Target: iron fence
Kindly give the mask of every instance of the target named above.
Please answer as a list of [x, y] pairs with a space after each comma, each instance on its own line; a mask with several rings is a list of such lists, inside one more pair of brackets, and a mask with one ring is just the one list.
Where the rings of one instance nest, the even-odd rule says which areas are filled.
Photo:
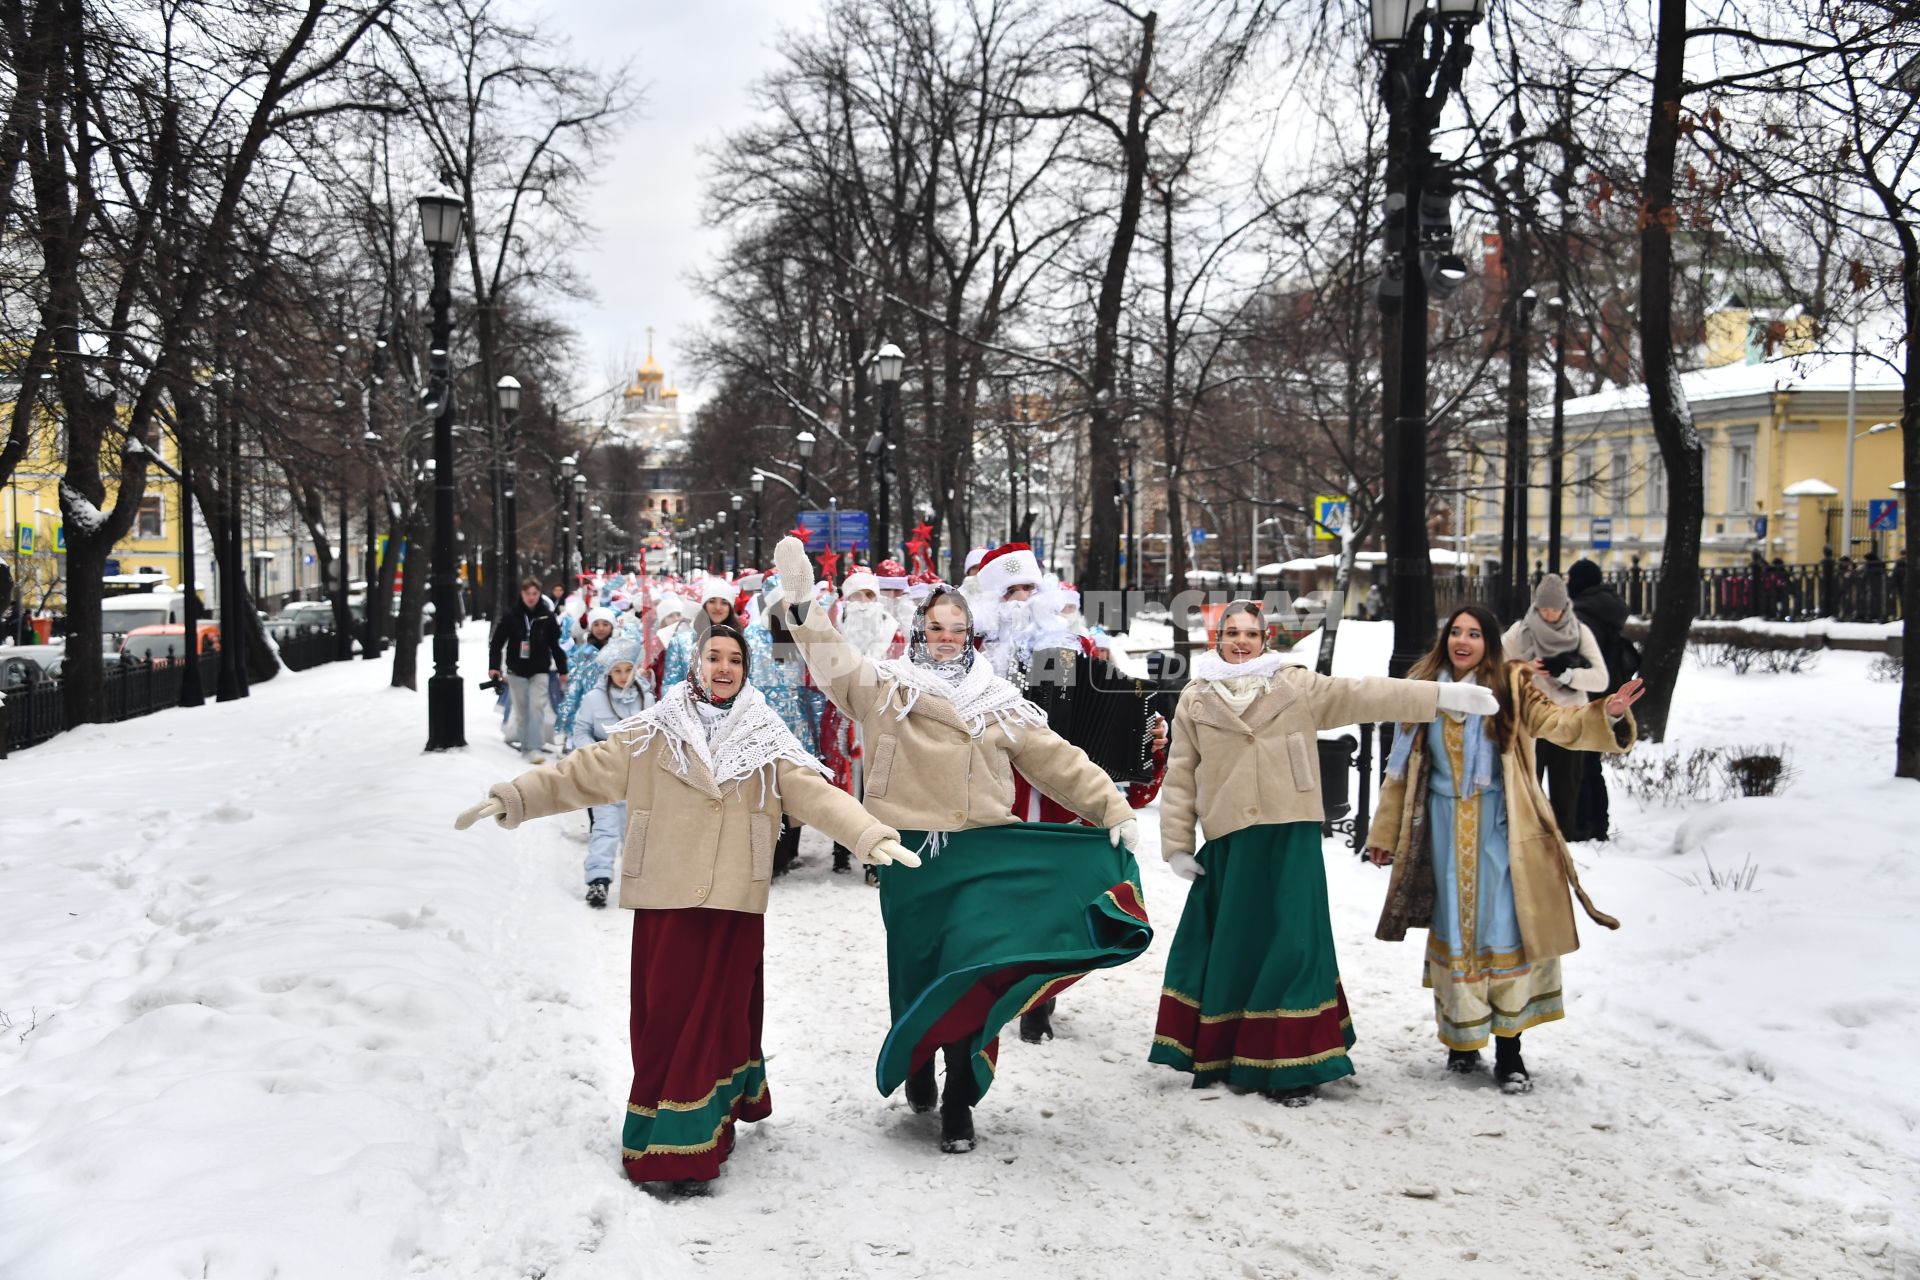
[[[1857, 561], [1830, 556], [1815, 564], [1789, 565], [1779, 561], [1744, 566], [1701, 570], [1696, 581], [1698, 619], [1728, 621], [1755, 618], [1789, 622], [1828, 618], [1838, 621], [1885, 623], [1903, 620], [1904, 561], [1888, 562], [1873, 558]], [[1647, 617], [1655, 610], [1664, 581], [1660, 569], [1642, 569], [1636, 557], [1631, 568], [1608, 573], [1606, 578], [1636, 616]]]

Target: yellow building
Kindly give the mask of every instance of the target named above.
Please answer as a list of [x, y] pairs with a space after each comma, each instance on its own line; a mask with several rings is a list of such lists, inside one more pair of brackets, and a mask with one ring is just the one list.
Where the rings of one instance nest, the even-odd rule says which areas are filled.
[[[14, 569], [17, 589], [29, 608], [47, 607], [57, 611], [64, 607], [65, 545], [58, 494], [62, 466], [53, 431], [35, 432], [23, 461], [0, 489], [0, 512], [4, 512], [5, 539], [0, 553]], [[128, 535], [117, 543], [108, 566], [109, 573], [157, 572], [176, 584], [181, 575], [178, 485], [157, 468], [149, 466], [143, 502]], [[199, 589], [204, 598], [213, 579], [205, 531], [195, 512], [196, 534], [201, 545]], [[179, 450], [169, 438], [160, 446], [163, 458], [177, 467]], [[112, 501], [117, 467], [108, 468], [108, 504]], [[11, 413], [9, 405], [0, 407], [0, 413]]]
[[[1710, 358], [1731, 361], [1683, 375], [1682, 382], [1705, 453], [1702, 567], [1745, 564], [1755, 550], [1790, 563], [1816, 563], [1830, 544], [1838, 556], [1849, 553], [1840, 526], [1849, 433], [1854, 436], [1853, 555], [1894, 557], [1904, 548], [1909, 513], [1902, 501], [1901, 439], [1898, 427], [1867, 434], [1872, 427], [1899, 418], [1902, 388], [1896, 369], [1875, 356], [1799, 354], [1759, 360], [1757, 346], [1732, 340], [1747, 329], [1732, 324], [1709, 346]], [[1645, 386], [1612, 389], [1565, 402], [1561, 564], [1588, 557], [1609, 569], [1626, 568], [1636, 555], [1646, 568], [1658, 565], [1666, 529], [1668, 483], [1652, 433]], [[1465, 522], [1475, 560], [1498, 560], [1501, 543], [1502, 438], [1497, 426], [1478, 439]], [[1528, 562], [1544, 560], [1548, 532], [1550, 405], [1537, 405], [1532, 424]], [[1867, 527], [1871, 503], [1897, 502], [1898, 531], [1873, 535]], [[1855, 383], [1851, 433], [1848, 407], [1850, 375]], [[1788, 347], [1805, 346], [1790, 329]]]

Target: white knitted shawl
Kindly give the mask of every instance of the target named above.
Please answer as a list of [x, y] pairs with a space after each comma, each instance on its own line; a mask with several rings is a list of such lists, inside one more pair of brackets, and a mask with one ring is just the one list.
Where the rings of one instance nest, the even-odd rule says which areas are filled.
[[897, 720], [904, 720], [923, 696], [948, 702], [974, 739], [984, 734], [988, 721], [996, 722], [1012, 736], [1014, 724], [1045, 725], [1046, 713], [1027, 699], [1010, 682], [994, 673], [990, 663], [977, 657], [964, 674], [951, 682], [934, 671], [902, 658], [874, 663], [881, 675], [892, 682], [887, 694]]
[[[663, 738], [682, 777], [688, 769], [686, 754], [690, 749], [708, 768], [717, 785], [750, 777], [783, 759], [831, 777], [830, 771], [806, 750], [757, 688], [747, 684], [710, 737], [687, 680], [670, 686], [654, 706], [614, 726], [614, 731], [636, 731], [633, 754], [638, 755], [658, 736]], [[774, 794], [778, 795], [777, 770], [770, 770]]]

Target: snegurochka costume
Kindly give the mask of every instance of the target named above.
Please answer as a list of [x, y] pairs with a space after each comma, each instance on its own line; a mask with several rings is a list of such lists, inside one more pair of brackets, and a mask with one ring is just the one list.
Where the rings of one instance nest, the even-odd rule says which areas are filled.
[[[925, 643], [925, 606], [917, 615], [907, 659], [874, 661], [850, 646], [817, 607], [794, 621], [791, 630], [817, 681], [837, 707], [859, 724], [867, 750], [864, 801], [867, 810], [900, 831], [903, 844], [921, 853], [922, 866], [907, 872], [880, 871], [881, 907], [887, 934], [892, 1025], [877, 1062], [876, 1081], [882, 1096], [904, 1083], [916, 1112], [934, 1106], [934, 1055], [944, 1050], [948, 1070], [941, 1105], [943, 1150], [972, 1150], [971, 1110], [994, 1080], [1000, 1029], [1028, 1007], [1050, 998], [1095, 969], [1116, 966], [1142, 953], [1151, 938], [1131, 845], [1137, 826], [1123, 796], [1085, 754], [1049, 730], [1044, 715], [966, 646], [956, 662], [933, 662]], [[1011, 813], [1015, 768], [1097, 827], [1017, 822]], [[790, 597], [808, 598], [811, 568], [798, 541], [786, 538], [777, 551], [777, 565]], [[932, 607], [957, 595], [934, 594]]]
[[1510, 663], [1506, 675], [1515, 707], [1513, 742], [1504, 753], [1488, 736], [1486, 717], [1450, 715], [1397, 735], [1367, 845], [1393, 853], [1393, 872], [1376, 936], [1401, 941], [1409, 928], [1428, 928], [1423, 984], [1433, 990], [1438, 1037], [1454, 1054], [1476, 1054], [1493, 1037], [1516, 1044], [1523, 1030], [1564, 1017], [1560, 958], [1579, 947], [1569, 888], [1592, 919], [1610, 929], [1619, 922], [1597, 910], [1580, 886], [1569, 850], [1538, 781], [1534, 751], [1539, 740], [1570, 750], [1620, 754], [1632, 744], [1636, 732], [1631, 713], [1612, 721], [1603, 702], [1561, 707], [1539, 692], [1527, 663]]
[[704, 1183], [716, 1177], [732, 1148], [734, 1124], [765, 1119], [772, 1110], [762, 1050], [763, 940], [776, 837], [784, 812], [833, 835], [866, 860], [897, 833], [832, 784], [758, 690], [747, 684], [727, 703], [714, 702], [695, 679], [671, 686], [659, 703], [615, 727], [606, 741], [576, 750], [560, 764], [535, 770], [489, 789], [504, 808], [497, 821], [510, 829], [531, 818], [625, 801], [628, 817], [619, 873], [619, 905], [632, 911], [631, 1048], [634, 1076], [623, 1130], [623, 1167], [634, 1182]]
[[[1322, 808], [1317, 731], [1367, 721], [1431, 720], [1438, 710], [1440, 687], [1430, 682], [1321, 676], [1269, 650], [1236, 665], [1213, 651], [1199, 656], [1176, 712], [1161, 811], [1162, 854], [1193, 881], [1167, 964], [1150, 1060], [1192, 1074], [1195, 1088], [1222, 1081], [1299, 1104], [1316, 1085], [1354, 1073], [1348, 1053], [1356, 1038], [1339, 976], [1321, 846]], [[1206, 837], [1195, 856], [1195, 820]]]

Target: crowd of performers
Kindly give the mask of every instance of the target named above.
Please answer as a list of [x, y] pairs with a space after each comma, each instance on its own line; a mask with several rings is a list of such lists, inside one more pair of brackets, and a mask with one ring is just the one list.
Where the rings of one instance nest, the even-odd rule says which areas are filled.
[[[1613, 929], [1583, 891], [1540, 774], [1564, 754], [1625, 752], [1640, 682], [1596, 677], [1592, 639], [1557, 577], [1545, 580], [1529, 614], [1506, 633], [1477, 606], [1454, 612], [1408, 679], [1323, 677], [1273, 647], [1260, 605], [1237, 601], [1220, 617], [1168, 724], [1151, 715], [1141, 730], [1150, 778], [1119, 784], [1027, 696], [1034, 670], [1065, 653], [1105, 658], [1110, 640], [1082, 618], [1074, 589], [1045, 574], [1020, 543], [971, 553], [958, 588], [890, 562], [819, 581], [802, 543], [788, 537], [776, 551], [776, 571], [682, 583], [614, 576], [554, 601], [529, 582], [520, 611], [496, 622], [491, 663], [511, 709], [506, 734], [536, 768], [495, 786], [456, 825], [491, 817], [503, 828], [579, 808], [591, 811], [587, 902], [633, 911], [631, 1041], [634, 1075], [621, 1145], [629, 1178], [691, 1195], [706, 1191], [731, 1151], [735, 1125], [771, 1114], [761, 1042], [763, 923], [775, 879], [793, 865], [803, 824], [832, 840], [835, 872], [866, 868], [885, 922], [891, 1024], [875, 1069], [882, 1096], [902, 1088], [913, 1112], [937, 1111], [943, 1151], [974, 1149], [973, 1111], [994, 1081], [1001, 1030], [1017, 1020], [1023, 1040], [1049, 1040], [1055, 1000], [1083, 976], [1137, 959], [1152, 937], [1138, 870], [1139, 809], [1160, 797], [1160, 853], [1189, 887], [1167, 966], [1148, 1058], [1192, 1077], [1304, 1106], [1319, 1085], [1353, 1073], [1354, 1025], [1340, 981], [1321, 848], [1320, 730], [1377, 720], [1395, 726], [1368, 853], [1392, 871], [1377, 937], [1429, 930], [1423, 971], [1450, 1071], [1474, 1074], [1491, 1039], [1496, 1083], [1510, 1093], [1533, 1087], [1519, 1050], [1522, 1031], [1563, 1017], [1560, 958], [1578, 947], [1572, 901]], [[564, 673], [555, 705], [564, 756], [547, 764], [541, 702]]]

